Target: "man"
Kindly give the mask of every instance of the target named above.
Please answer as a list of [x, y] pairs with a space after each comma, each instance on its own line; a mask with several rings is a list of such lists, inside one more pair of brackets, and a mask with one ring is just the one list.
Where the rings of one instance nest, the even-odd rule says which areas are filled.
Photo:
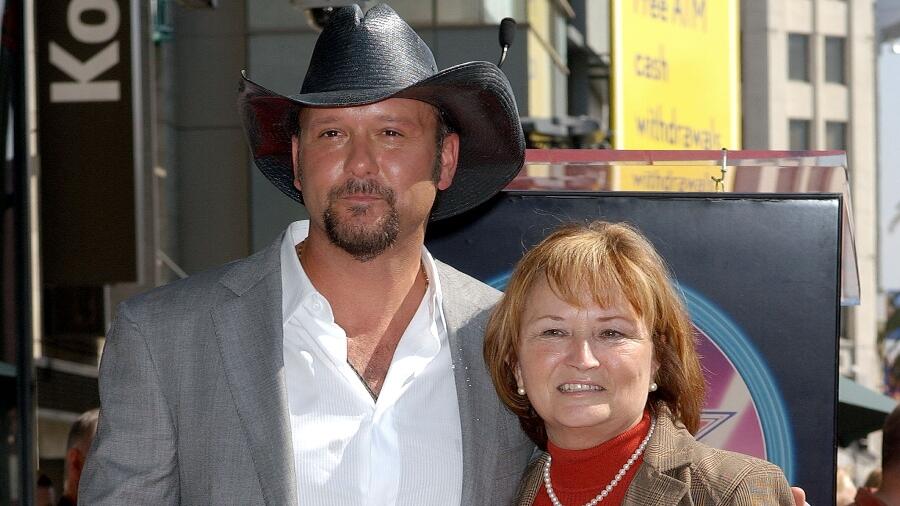
[[438, 72], [432, 54], [416, 33], [387, 6], [379, 5], [364, 15], [358, 7], [337, 9], [318, 40], [300, 93], [287, 99], [244, 79], [239, 103], [257, 167], [281, 190], [306, 205], [311, 220], [292, 224], [273, 246], [251, 257], [150, 292], [121, 304], [106, 343], [100, 372], [101, 413], [97, 435], [84, 475], [81, 495], [85, 504], [290, 504], [335, 505], [508, 504], [534, 448], [496, 398], [481, 357], [483, 326], [498, 292], [432, 259], [423, 246], [426, 222], [464, 212], [493, 196], [518, 172], [524, 157], [524, 140], [509, 83], [494, 64], [475, 61]]
[[81, 476], [89, 450], [96, 432], [99, 409], [93, 409], [83, 413], [72, 425], [68, 435], [64, 465], [64, 480], [63, 493], [57, 506], [73, 506], [78, 504], [78, 489]]
[[883, 427], [882, 444], [882, 464], [881, 483], [876, 491], [865, 487], [859, 488], [856, 495], [854, 505], [861, 506], [883, 506], [900, 504], [900, 406], [897, 406], [886, 419]]

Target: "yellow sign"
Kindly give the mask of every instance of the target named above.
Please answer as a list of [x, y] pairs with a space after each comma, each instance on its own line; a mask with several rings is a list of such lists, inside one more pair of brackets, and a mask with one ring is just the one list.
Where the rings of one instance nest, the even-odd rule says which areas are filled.
[[[737, 0], [612, 0], [613, 66], [613, 118], [614, 148], [619, 149], [662, 149], [711, 150], [740, 149], [739, 5]], [[714, 186], [710, 178], [720, 174], [716, 166], [687, 171], [680, 167], [677, 172], [687, 178], [696, 178], [697, 187]], [[654, 178], [620, 178], [620, 190], [646, 189], [637, 182]]]
[[733, 171], [727, 171], [723, 174], [720, 168], [715, 166], [671, 165], [662, 165], [638, 166], [622, 165], [614, 167], [613, 178], [613, 189], [625, 191], [697, 192], [731, 191], [733, 187]]

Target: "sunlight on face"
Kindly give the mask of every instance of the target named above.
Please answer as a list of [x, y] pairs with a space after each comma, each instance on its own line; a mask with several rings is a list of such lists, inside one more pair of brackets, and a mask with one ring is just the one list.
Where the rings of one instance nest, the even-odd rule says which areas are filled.
[[600, 307], [590, 299], [575, 307], [558, 297], [546, 280], [540, 280], [529, 291], [522, 317], [516, 377], [520, 387], [524, 387], [529, 401], [545, 423], [549, 439], [559, 447], [577, 449], [593, 447], [618, 435], [638, 423], [645, 408], [650, 384], [658, 367], [654, 357], [652, 340], [644, 324], [622, 294], [613, 294], [611, 307]]
[[295, 186], [303, 193], [305, 205], [310, 214], [311, 228], [326, 232], [331, 242], [361, 260], [370, 260], [410, 234], [422, 234], [438, 190], [449, 187], [455, 170], [458, 136], [449, 133], [440, 145], [436, 144], [437, 116], [434, 106], [416, 100], [394, 98], [371, 104], [342, 108], [308, 108], [301, 111], [299, 135], [292, 139], [295, 170]]

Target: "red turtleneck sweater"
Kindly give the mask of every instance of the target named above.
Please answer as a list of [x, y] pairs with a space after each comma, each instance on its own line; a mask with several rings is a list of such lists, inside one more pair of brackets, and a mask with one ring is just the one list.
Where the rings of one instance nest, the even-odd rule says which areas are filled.
[[[591, 500], [607, 486], [637, 448], [649, 431], [650, 423], [650, 413], [646, 411], [638, 424], [625, 432], [595, 447], [581, 450], [568, 450], [557, 447], [552, 442], [548, 442], [548, 451], [552, 459], [551, 472], [551, 483], [558, 498], [564, 506], [580, 506]], [[605, 505], [616, 505], [622, 503], [633, 477], [643, 461], [643, 453], [634, 463], [625, 475], [600, 504]], [[553, 506], [543, 484], [532, 506]]]

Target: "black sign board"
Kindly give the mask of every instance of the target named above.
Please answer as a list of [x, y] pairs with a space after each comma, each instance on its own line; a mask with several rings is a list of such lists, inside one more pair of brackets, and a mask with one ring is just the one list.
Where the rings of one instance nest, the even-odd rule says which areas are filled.
[[502, 290], [513, 266], [522, 254], [561, 223], [599, 219], [629, 222], [643, 231], [669, 263], [681, 289], [698, 336], [698, 346], [709, 390], [697, 438], [708, 444], [764, 458], [782, 467], [791, 483], [805, 488], [810, 504], [832, 504], [834, 495], [836, 452], [837, 350], [839, 311], [840, 197], [836, 195], [748, 195], [728, 194], [574, 193], [506, 192], [474, 212], [431, 224], [426, 245], [435, 257]]
[[132, 92], [131, 4], [129, 0], [42, 0], [34, 3], [36, 39], [38, 106], [38, 135], [40, 162], [40, 213], [43, 279], [49, 284], [94, 285], [137, 280], [135, 212], [134, 130]]

